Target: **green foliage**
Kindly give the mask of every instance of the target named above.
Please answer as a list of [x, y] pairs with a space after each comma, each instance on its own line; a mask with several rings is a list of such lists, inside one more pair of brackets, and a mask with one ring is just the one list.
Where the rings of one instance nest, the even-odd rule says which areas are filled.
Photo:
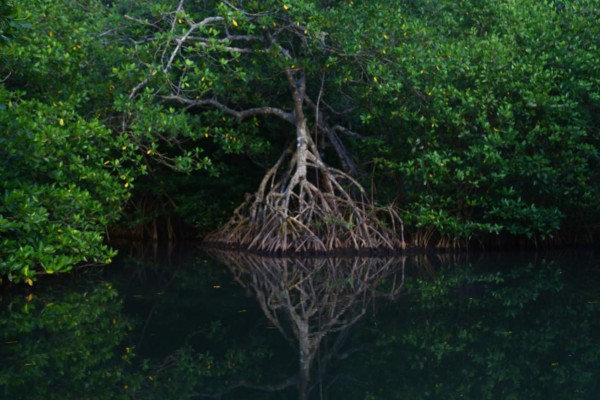
[[[384, 182], [378, 196], [398, 200], [415, 244], [462, 245], [475, 238], [483, 242], [498, 235], [539, 240], [551, 239], [559, 230], [594, 228], [600, 217], [598, 205], [598, 123], [600, 91], [597, 11], [596, 2], [569, 2], [559, 5], [535, 1], [504, 3], [466, 0], [461, 2], [439, 1], [389, 3], [376, 1], [328, 2], [304, 1], [286, 5], [279, 2], [250, 2], [237, 6], [207, 3], [204, 7], [184, 8], [169, 30], [160, 28], [151, 43], [164, 50], [162, 60], [172, 55], [163, 77], [169, 84], [165, 93], [189, 101], [211, 98], [238, 110], [260, 105], [290, 108], [282, 71], [291, 66], [305, 70], [308, 97], [321, 100], [331, 114], [331, 121], [376, 136], [381, 140], [347, 141], [347, 145], [376, 168], [375, 181]], [[223, 18], [222, 23], [208, 23], [193, 33], [204, 39], [187, 42], [172, 41], [173, 36], [183, 38], [194, 29], [194, 23], [215, 15]], [[257, 32], [268, 32], [285, 45], [291, 55], [282, 58], [276, 45], [262, 51], [264, 40]], [[261, 135], [272, 142], [282, 140], [261, 131]]]
[[10, 0], [2, 0], [0, 3], [0, 46], [7, 44], [12, 39], [15, 37], [16, 33], [29, 26], [29, 24], [25, 21], [25, 17], [19, 14], [12, 4]]
[[3, 190], [0, 202], [0, 274], [15, 282], [32, 281], [37, 273], [64, 272], [81, 263], [107, 263], [114, 254], [103, 242], [104, 228], [119, 217], [119, 209], [126, 196], [129, 182], [128, 171], [119, 167], [119, 159], [112, 158], [116, 153], [110, 132], [95, 120], [86, 121], [65, 103], [47, 104], [33, 100], [24, 100], [0, 87], [0, 103], [7, 107], [0, 117], [0, 178]]
[[[218, 158], [250, 148], [261, 149], [261, 140], [251, 141], [236, 137], [226, 124], [220, 123], [212, 130], [184, 110], [160, 104], [159, 98], [150, 90], [141, 91], [139, 96], [130, 96], [140, 82], [157, 72], [139, 61], [148, 49], [131, 43], [131, 38], [144, 33], [137, 23], [129, 23], [122, 15], [128, 11], [124, 5], [114, 7], [100, 1], [80, 2], [67, 0], [59, 2], [42, 0], [37, 2], [14, 1], [14, 7], [2, 15], [2, 21], [14, 21], [27, 10], [26, 24], [21, 20], [20, 27], [26, 34], [13, 35], [13, 39], [0, 49], [2, 86], [0, 90], [0, 175], [2, 182], [0, 209], [0, 279], [31, 284], [38, 273], [66, 272], [76, 265], [109, 262], [114, 253], [103, 243], [106, 229], [119, 221], [126, 201], [135, 190], [135, 180], [146, 174], [145, 185], [153, 190], [161, 188], [159, 182], [173, 178], [164, 170], [171, 169], [188, 174], [202, 170], [214, 176], [228, 169]], [[169, 189], [172, 193], [188, 186], [197, 190], [193, 175], [175, 180], [181, 186]], [[213, 208], [215, 201], [205, 196], [202, 200]]]
[[380, 68], [374, 96], [376, 105], [369, 117], [386, 126], [387, 148], [377, 148], [376, 162], [382, 172], [401, 183], [403, 190], [401, 194], [406, 220], [412, 229], [415, 241], [426, 245], [428, 233], [434, 232], [441, 244], [448, 240], [466, 240], [500, 234], [544, 239], [554, 235], [562, 226], [566, 230], [578, 223], [592, 227], [600, 216], [597, 202], [592, 200], [598, 196], [598, 116], [600, 93], [598, 45], [597, 3], [566, 2], [561, 13], [545, 2], [531, 1], [503, 3], [462, 1], [458, 2], [424, 2], [407, 9], [398, 8], [397, 27], [384, 34], [396, 39], [394, 46], [379, 45], [387, 55], [372, 62]]
[[[219, 1], [186, 2], [176, 15], [173, 1], [136, 2], [15, 0], [0, 6], [0, 81], [2, 179], [0, 275], [16, 281], [28, 281], [38, 272], [65, 271], [80, 263], [107, 261], [112, 253], [101, 244], [103, 229], [118, 223], [119, 211], [129, 197], [133, 200], [124, 207], [133, 225], [175, 215], [206, 232], [226, 217], [292, 137], [289, 124], [264, 114], [238, 120], [228, 111], [270, 106], [289, 112], [291, 105], [285, 68], [302, 68], [306, 74], [307, 95], [316, 105], [305, 104], [308, 120], [313, 124], [317, 107], [330, 115], [327, 123], [368, 136], [368, 141], [344, 136], [343, 143], [371, 176], [377, 201], [393, 200], [401, 210], [414, 244], [463, 245], [474, 239], [484, 242], [508, 236], [536, 240], [582, 231], [593, 237], [600, 220], [600, 132], [599, 29], [597, 0], [554, 2], [445, 1], [249, 1], [235, 5]], [[340, 165], [331, 147], [322, 145], [328, 164]], [[266, 44], [266, 31], [288, 50]], [[218, 101], [223, 107], [194, 101]], [[320, 143], [328, 141], [315, 129]], [[193, 33], [194, 40], [178, 42]], [[193, 25], [210, 17], [212, 22]]]

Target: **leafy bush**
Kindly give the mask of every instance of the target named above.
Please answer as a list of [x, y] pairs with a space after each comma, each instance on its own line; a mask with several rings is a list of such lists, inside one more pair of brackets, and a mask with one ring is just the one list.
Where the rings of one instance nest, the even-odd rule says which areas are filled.
[[387, 34], [398, 42], [387, 50], [390, 66], [382, 70], [375, 90], [374, 122], [386, 123], [387, 144], [376, 149], [376, 160], [382, 173], [401, 182], [400, 197], [415, 241], [427, 245], [426, 237], [437, 238], [442, 245], [454, 240], [464, 241], [499, 234], [536, 239], [549, 238], [561, 229], [597, 228], [600, 216], [597, 198], [600, 193], [598, 170], [599, 161], [600, 59], [597, 39], [600, 34], [596, 2], [566, 2], [558, 9], [546, 2], [532, 1], [510, 3], [467, 1], [459, 2], [424, 2], [400, 13], [401, 29]]
[[31, 284], [37, 273], [66, 272], [78, 263], [107, 263], [115, 253], [103, 244], [105, 227], [118, 218], [121, 205], [127, 196], [128, 174], [113, 155], [118, 153], [109, 131], [96, 121], [86, 121], [65, 104], [58, 103], [51, 105], [31, 100], [22, 100], [0, 87], [0, 102], [6, 109], [0, 116], [0, 180], [3, 186], [0, 201], [0, 274], [15, 282], [26, 281]]

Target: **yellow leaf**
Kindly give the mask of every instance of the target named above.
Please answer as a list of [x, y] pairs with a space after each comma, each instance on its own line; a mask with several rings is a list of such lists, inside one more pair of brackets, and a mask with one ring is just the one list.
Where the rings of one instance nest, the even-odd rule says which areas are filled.
[[232, 23], [235, 27], [238, 27], [239, 26], [237, 21], [234, 19], [233, 18]]
[[127, 188], [129, 187], [129, 182], [125, 182], [124, 187]]
[[290, 6], [284, 4], [283, 7], [285, 11], [286, 9], [286, 11], [290, 9]]
[[61, 118], [59, 121], [59, 125], [62, 126], [64, 126], [65, 122], [64, 123], [64, 119]]
[[29, 277], [26, 282], [29, 286], [33, 286], [33, 282]]
[[152, 149], [148, 149], [147, 152], [148, 155], [150, 155], [154, 152], [153, 151]]
[[30, 293], [26, 298], [27, 303], [28, 302], [31, 302], [33, 297], [33, 294]]
[[378, 82], [378, 78], [377, 77], [373, 77], [373, 80], [376, 84]]

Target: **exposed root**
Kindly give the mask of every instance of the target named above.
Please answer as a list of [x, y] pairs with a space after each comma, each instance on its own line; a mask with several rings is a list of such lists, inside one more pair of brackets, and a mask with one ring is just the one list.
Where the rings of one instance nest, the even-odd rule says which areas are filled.
[[275, 253], [326, 253], [342, 250], [358, 251], [371, 250], [396, 250], [404, 248], [403, 223], [398, 215], [391, 207], [383, 208], [374, 206], [359, 183], [347, 174], [339, 170], [326, 166], [315, 151], [312, 149], [299, 157], [299, 152], [286, 151], [264, 177], [256, 193], [248, 198], [235, 210], [231, 219], [222, 227], [205, 238], [205, 243], [258, 252]]

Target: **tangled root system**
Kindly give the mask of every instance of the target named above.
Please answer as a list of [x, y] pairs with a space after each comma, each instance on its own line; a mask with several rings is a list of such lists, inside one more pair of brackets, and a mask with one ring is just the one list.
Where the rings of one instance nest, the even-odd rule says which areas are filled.
[[229, 248], [268, 253], [327, 253], [343, 251], [357, 252], [372, 251], [393, 251], [404, 248], [403, 224], [398, 214], [390, 207], [376, 207], [369, 199], [361, 185], [349, 175], [340, 170], [327, 166], [314, 150], [299, 155], [298, 151], [285, 151], [276, 164], [267, 172], [255, 194], [248, 196], [225, 225], [205, 238], [205, 243]]

